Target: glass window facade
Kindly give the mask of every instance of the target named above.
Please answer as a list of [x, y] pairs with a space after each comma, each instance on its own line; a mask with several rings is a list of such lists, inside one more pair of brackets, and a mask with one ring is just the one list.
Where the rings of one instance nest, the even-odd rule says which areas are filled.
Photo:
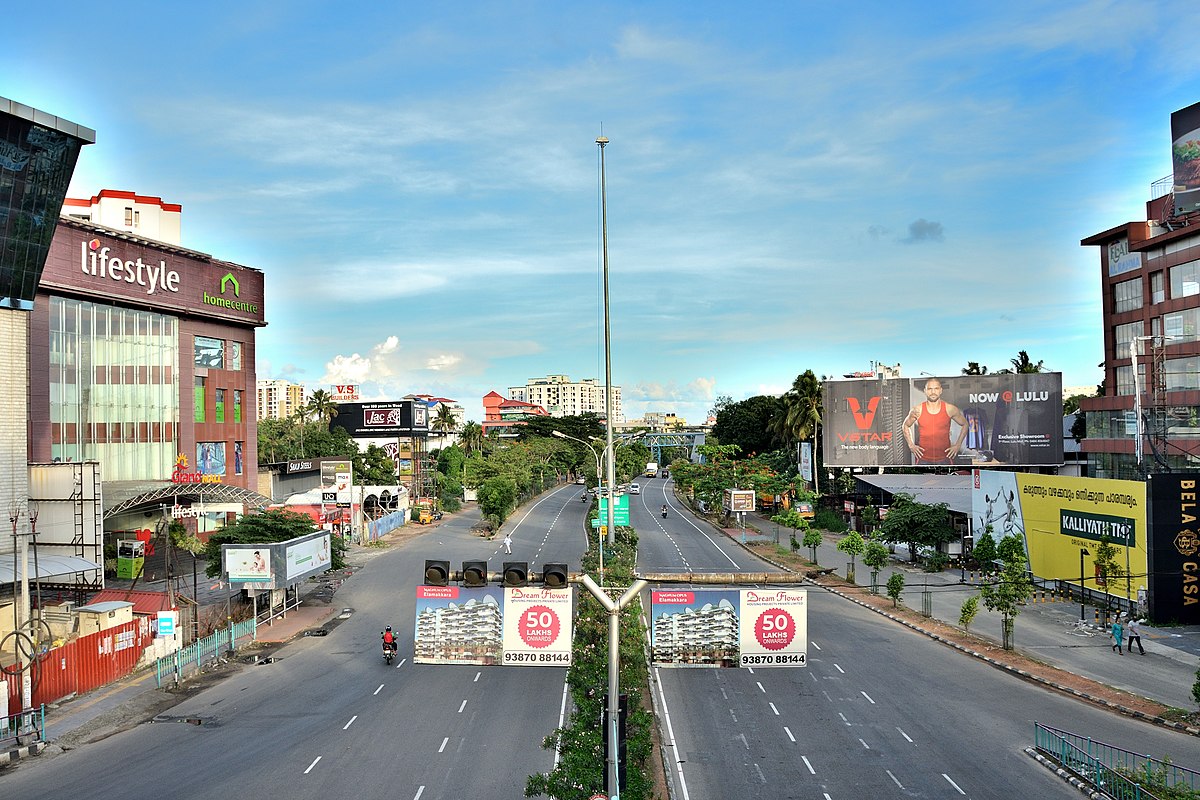
[[1114, 327], [1115, 343], [1119, 354], [1126, 354], [1130, 351], [1128, 345], [1132, 342], [1134, 337], [1143, 335], [1143, 322], [1136, 322], [1118, 325]]
[[1166, 392], [1200, 389], [1200, 356], [1192, 356], [1192, 357], [1169, 359], [1165, 361], [1164, 377]]
[[1200, 261], [1193, 261], [1170, 268], [1170, 289], [1172, 298], [1180, 298], [1200, 294]]
[[206, 378], [203, 376], [195, 376], [194, 383], [194, 412], [193, 421], [197, 423], [201, 423], [205, 422], [205, 398]]
[[1137, 309], [1142, 307], [1142, 281], [1140, 277], [1133, 280], [1113, 284], [1114, 312], [1118, 313]]
[[228, 360], [227, 369], [234, 371], [242, 371], [242, 343], [232, 341], [228, 343]]
[[1179, 312], [1163, 315], [1164, 334], [1176, 342], [1183, 341], [1195, 341], [1198, 337], [1198, 328], [1200, 328], [1200, 308], [1193, 308]]
[[178, 450], [179, 388], [176, 367], [179, 349], [177, 319], [162, 314], [52, 296], [49, 302], [51, 455], [57, 461], [97, 460], [104, 464], [105, 481], [163, 479], [171, 474]]

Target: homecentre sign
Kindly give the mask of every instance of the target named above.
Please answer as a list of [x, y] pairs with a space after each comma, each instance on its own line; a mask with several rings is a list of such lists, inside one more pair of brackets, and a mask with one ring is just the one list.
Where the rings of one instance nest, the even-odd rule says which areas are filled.
[[207, 291], [203, 292], [203, 301], [206, 305], [210, 305], [233, 310], [256, 314], [258, 310], [257, 304], [244, 302], [223, 296], [230, 288], [235, 298], [240, 296], [240, 285], [232, 273], [228, 273], [220, 280], [220, 295], [210, 295]]
[[1060, 509], [1060, 529], [1062, 534], [1074, 536], [1085, 539], [1096, 541], [1106, 538], [1116, 545], [1131, 547], [1136, 546], [1135, 520], [1130, 518], [1096, 514], [1068, 509]]

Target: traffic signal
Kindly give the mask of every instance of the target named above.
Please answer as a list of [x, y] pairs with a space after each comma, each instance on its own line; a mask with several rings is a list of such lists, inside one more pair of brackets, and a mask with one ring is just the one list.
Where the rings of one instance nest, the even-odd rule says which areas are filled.
[[568, 582], [568, 570], [566, 564], [556, 563], [549, 563], [544, 566], [542, 577], [542, 583], [546, 588], [555, 589], [567, 588]]
[[528, 566], [527, 562], [521, 561], [517, 562], [503, 562], [503, 586], [513, 588], [525, 586], [528, 580]]
[[450, 562], [445, 560], [425, 560], [425, 584], [433, 586], [447, 586], [450, 578]]
[[487, 585], [488, 581], [487, 561], [464, 561], [462, 565], [462, 582], [465, 587], [483, 587]]

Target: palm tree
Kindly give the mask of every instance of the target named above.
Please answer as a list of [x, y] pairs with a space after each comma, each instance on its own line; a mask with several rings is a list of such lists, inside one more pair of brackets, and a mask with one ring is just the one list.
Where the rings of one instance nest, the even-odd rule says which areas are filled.
[[440, 403], [436, 414], [430, 423], [430, 429], [439, 435], [439, 444], [444, 446], [444, 439], [447, 434], [453, 434], [457, 426], [457, 419], [454, 414], [452, 409], [444, 403]]
[[988, 372], [988, 367], [977, 362], [972, 361], [968, 361], [966, 367], [961, 370], [962, 375], [986, 375]]
[[790, 389], [781, 397], [781, 412], [774, 415], [768, 424], [779, 442], [785, 445], [798, 441], [804, 441], [813, 437], [822, 418], [821, 382], [810, 369], [796, 377]]
[[472, 421], [468, 421], [464, 423], [459, 435], [459, 443], [468, 456], [474, 452], [480, 452], [483, 450], [484, 436], [482, 429], [479, 423]]
[[305, 408], [305, 414], [315, 421], [319, 421], [327, 427], [338, 412], [338, 406], [329, 393], [322, 389], [314, 391]]
[[1043, 371], [1043, 361], [1032, 362], [1027, 352], [1021, 349], [1016, 358], [1010, 359], [1010, 362], [1013, 366], [1013, 371], [1018, 374], [1028, 374], [1039, 373]]

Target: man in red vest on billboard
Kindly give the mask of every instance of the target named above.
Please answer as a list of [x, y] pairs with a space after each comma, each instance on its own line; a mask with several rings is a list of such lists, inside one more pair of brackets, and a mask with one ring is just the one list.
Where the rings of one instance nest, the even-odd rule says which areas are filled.
[[[902, 425], [903, 434], [914, 459], [915, 466], [951, 465], [959, 451], [968, 429], [966, 418], [958, 407], [942, 400], [942, 384], [937, 378], [931, 377], [926, 380], [922, 390], [926, 396], [926, 400], [915, 405], [909, 412]], [[950, 438], [951, 421], [959, 425], [956, 441], [951, 445]]]

